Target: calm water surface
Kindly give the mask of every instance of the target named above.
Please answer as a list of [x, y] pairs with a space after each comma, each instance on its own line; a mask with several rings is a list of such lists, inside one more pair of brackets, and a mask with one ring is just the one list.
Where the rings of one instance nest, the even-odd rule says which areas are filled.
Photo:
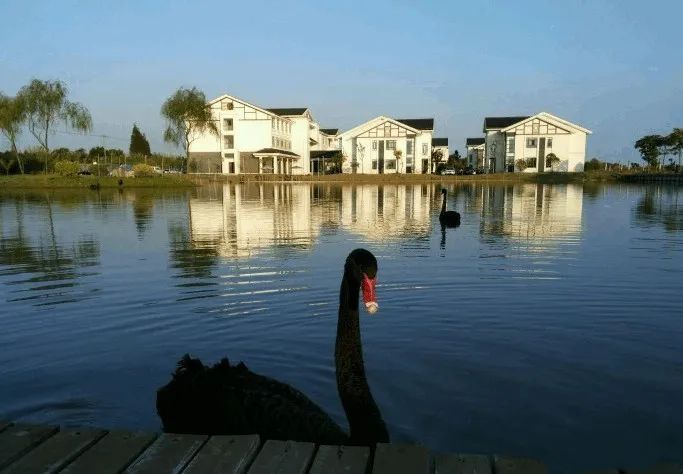
[[362, 318], [365, 358], [370, 384], [394, 441], [419, 442], [437, 450], [525, 455], [542, 459], [558, 471], [615, 466], [637, 467], [663, 460], [683, 461], [683, 192], [672, 187], [536, 185], [450, 187], [449, 206], [462, 212], [462, 226], [442, 232], [438, 221], [439, 189], [431, 185], [348, 186], [299, 184], [210, 186], [191, 192], [0, 192], [0, 417], [13, 420], [158, 430], [161, 426], [154, 409], [155, 389], [167, 382], [179, 356], [188, 351], [210, 362], [224, 356], [245, 361], [251, 369], [297, 386], [341, 423], [346, 421], [336, 392], [333, 357], [339, 282], [346, 253], [361, 245], [378, 255], [380, 313]]

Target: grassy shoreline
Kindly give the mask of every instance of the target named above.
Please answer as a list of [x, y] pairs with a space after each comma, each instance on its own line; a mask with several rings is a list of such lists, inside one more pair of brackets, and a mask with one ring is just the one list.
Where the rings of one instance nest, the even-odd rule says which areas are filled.
[[0, 176], [0, 191], [12, 189], [92, 189], [96, 187], [101, 189], [130, 188], [189, 188], [217, 182], [239, 183], [244, 182], [312, 182], [360, 184], [376, 183], [393, 184], [445, 183], [454, 184], [481, 183], [492, 183], [577, 184], [591, 183], [666, 181], [683, 183], [683, 175], [674, 175], [663, 173], [639, 174], [595, 171], [583, 173], [508, 173], [462, 176], [419, 175], [405, 174], [363, 175], [343, 174], [318, 176], [314, 175], [290, 176], [266, 175], [167, 175], [155, 177], [122, 178], [123, 184], [119, 186], [119, 178], [90, 176], [64, 177], [56, 175], [20, 175]]
[[[178, 175], [151, 177], [126, 178], [89, 176], [67, 177], [50, 174], [48, 175], [20, 175], [0, 176], [0, 190], [13, 189], [89, 189], [93, 187], [102, 189], [111, 188], [184, 188], [197, 186], [193, 180], [184, 175]], [[123, 184], [119, 186], [119, 179], [123, 180]]]

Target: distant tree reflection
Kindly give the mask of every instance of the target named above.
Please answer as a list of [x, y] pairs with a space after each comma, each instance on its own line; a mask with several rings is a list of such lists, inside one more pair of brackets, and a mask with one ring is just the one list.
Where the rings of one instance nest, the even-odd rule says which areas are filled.
[[679, 206], [679, 201], [680, 189], [673, 186], [648, 186], [645, 190], [643, 195], [634, 208], [634, 222], [639, 225], [643, 226], [662, 225], [667, 232], [674, 232], [683, 230], [683, 206]]

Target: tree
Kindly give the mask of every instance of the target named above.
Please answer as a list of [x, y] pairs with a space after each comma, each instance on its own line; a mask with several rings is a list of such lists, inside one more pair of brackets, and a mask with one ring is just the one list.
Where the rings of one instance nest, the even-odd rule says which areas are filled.
[[561, 162], [560, 158], [558, 157], [553, 153], [549, 153], [546, 157], [546, 168], [550, 168], [552, 170]]
[[45, 151], [49, 152], [48, 138], [51, 127], [58, 121], [62, 121], [76, 131], [86, 132], [92, 129], [92, 119], [88, 110], [81, 104], [67, 100], [68, 90], [61, 81], [42, 81], [34, 78], [28, 85], [21, 88], [18, 95], [24, 103], [29, 130]]
[[131, 135], [129, 149], [129, 155], [136, 155], [150, 156], [151, 154], [150, 146], [148, 141], [143, 133], [141, 133], [136, 124], [134, 124]]
[[431, 154], [432, 170], [436, 171], [437, 164], [440, 163], [443, 158], [443, 151], [439, 149], [433, 149]]
[[24, 105], [20, 98], [12, 98], [0, 93], [0, 130], [9, 141], [12, 154], [17, 162], [21, 173], [24, 174], [24, 167], [20, 157], [17, 151], [17, 147], [16, 142], [21, 130], [22, 125], [25, 121], [26, 117], [26, 113]]
[[398, 149], [396, 149], [394, 150], [394, 154], [396, 161], [396, 172], [399, 173], [400, 173], [400, 163], [402, 156], [402, 150]]
[[0, 159], [0, 165], [5, 171], [8, 176], [10, 174], [9, 173], [16, 161], [16, 159], [12, 158], [8, 158], [10, 159]]
[[207, 132], [218, 136], [218, 128], [212, 118], [211, 110], [206, 104], [205, 94], [194, 87], [190, 89], [181, 88], [165, 101], [161, 109], [161, 114], [167, 121], [168, 125], [164, 133], [164, 141], [184, 147], [186, 163], [189, 163], [189, 150], [191, 143], [201, 135]]
[[450, 166], [455, 166], [455, 165], [461, 158], [458, 150], [455, 150], [453, 154], [449, 155], [448, 159], [447, 160], [447, 165]]
[[105, 156], [105, 148], [101, 146], [97, 146], [90, 149], [88, 153], [88, 157], [92, 159], [92, 158], [103, 157]]
[[528, 166], [527, 160], [522, 158], [523, 159], [517, 159], [515, 163], [515, 165], [518, 170], [518, 171], [523, 172]]
[[671, 152], [678, 155], [678, 166], [680, 171], [681, 163], [681, 156], [683, 152], [683, 128], [674, 128], [672, 132], [666, 137]]
[[641, 154], [643, 160], [647, 162], [650, 167], [657, 167], [659, 164], [659, 157], [661, 153], [660, 148], [664, 142], [664, 138], [660, 135], [647, 135], [636, 141], [634, 145], [634, 148], [638, 149]]

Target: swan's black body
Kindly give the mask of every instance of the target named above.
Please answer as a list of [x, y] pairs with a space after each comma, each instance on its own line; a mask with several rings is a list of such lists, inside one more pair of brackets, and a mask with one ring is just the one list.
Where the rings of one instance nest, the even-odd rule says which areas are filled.
[[461, 217], [459, 213], [455, 211], [446, 211], [447, 191], [445, 188], [441, 192], [443, 196], [441, 211], [439, 215], [439, 220], [442, 226], [451, 227], [459, 226]]
[[341, 285], [335, 356], [338, 391], [349, 422], [350, 435], [346, 434], [325, 412], [301, 392], [284, 383], [253, 373], [242, 363], [231, 365], [226, 358], [212, 367], [205, 366], [200, 360], [191, 358], [187, 355], [180, 361], [171, 381], [157, 391], [157, 410], [166, 432], [208, 434], [258, 434], [264, 439], [286, 439], [324, 444], [348, 444], [371, 445], [389, 440], [388, 433], [378, 408], [372, 396], [365, 376], [360, 335], [358, 305], [362, 274], [374, 279], [377, 269], [375, 257], [367, 250], [357, 249], [348, 256]]

